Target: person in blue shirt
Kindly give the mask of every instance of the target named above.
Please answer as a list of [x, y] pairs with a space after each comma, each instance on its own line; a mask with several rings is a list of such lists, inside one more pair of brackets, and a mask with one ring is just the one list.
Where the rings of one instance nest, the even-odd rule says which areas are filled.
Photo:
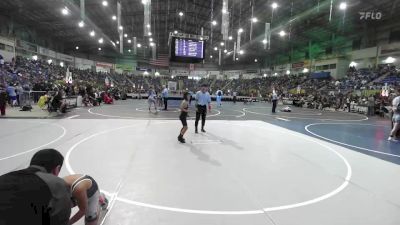
[[6, 90], [9, 97], [10, 103], [10, 104], [12, 107], [16, 105], [17, 103], [17, 98], [16, 89], [13, 85], [9, 85]]
[[164, 110], [167, 111], [168, 103], [169, 92], [167, 87], [165, 86], [163, 86], [162, 96], [164, 105]]
[[208, 91], [208, 87], [205, 83], [201, 86], [201, 90], [196, 93], [196, 112], [195, 129], [195, 133], [198, 133], [198, 125], [201, 115], [202, 122], [202, 126], [201, 130], [204, 134], [206, 132], [204, 128], [205, 126], [207, 111], [207, 105], [208, 107], [208, 111], [211, 111], [211, 99], [210, 95]]

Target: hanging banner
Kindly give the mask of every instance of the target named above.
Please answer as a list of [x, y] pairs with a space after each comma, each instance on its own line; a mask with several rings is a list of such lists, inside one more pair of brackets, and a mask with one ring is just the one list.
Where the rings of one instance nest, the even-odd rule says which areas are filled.
[[144, 36], [149, 37], [147, 36], [152, 36], [148, 34], [151, 32], [151, 0], [147, 0], [144, 5]]
[[237, 41], [236, 46], [237, 44], [236, 49], [236, 53], [240, 54], [238, 53], [240, 53], [241, 43], [241, 34], [242, 33], [238, 32]]
[[221, 29], [221, 33], [223, 37], [224, 42], [225, 41], [229, 40], [229, 19], [228, 4], [228, 0], [223, 0], [222, 11], [222, 18]]
[[[270, 41], [271, 43], [270, 39], [271, 35], [270, 27], [270, 23], [266, 23], [265, 26], [264, 44], [264, 49], [267, 49], [267, 47], [269, 51], [270, 48]], [[266, 40], [266, 44], [265, 42]]]
[[136, 55], [137, 55], [137, 37], [133, 37], [133, 54]]

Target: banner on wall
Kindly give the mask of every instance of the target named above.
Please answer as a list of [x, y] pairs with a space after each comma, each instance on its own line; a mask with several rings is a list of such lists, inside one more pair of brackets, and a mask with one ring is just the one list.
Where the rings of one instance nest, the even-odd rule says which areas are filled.
[[113, 69], [113, 64], [110, 63], [96, 62], [96, 66], [99, 67], [101, 67], [109, 69]]
[[300, 69], [304, 68], [304, 62], [295, 62], [297, 63], [292, 63], [291, 68], [294, 69]]
[[172, 81], [168, 81], [168, 89], [172, 91], [176, 91], [177, 89], [177, 82]]
[[115, 67], [116, 70], [126, 71], [130, 72], [128, 71], [133, 71], [133, 65], [125, 64], [116, 64]]

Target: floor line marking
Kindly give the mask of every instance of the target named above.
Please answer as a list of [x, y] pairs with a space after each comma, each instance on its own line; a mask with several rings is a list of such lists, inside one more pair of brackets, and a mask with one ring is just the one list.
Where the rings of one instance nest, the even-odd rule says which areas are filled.
[[[88, 111], [90, 114], [95, 115], [106, 117], [115, 118], [125, 119], [148, 120], [168, 120], [173, 119], [175, 120], [179, 117], [173, 118], [174, 117], [163, 118], [159, 117], [161, 118], [155, 117], [157, 118], [141, 117], [137, 117], [123, 116], [109, 115], [92, 112], [92, 109], [94, 108], [89, 108]], [[221, 113], [221, 111], [214, 109], [212, 109], [218, 112], [216, 114], [208, 115], [207, 114], [207, 118], [210, 117], [219, 116]], [[196, 118], [194, 117], [187, 117], [190, 118]]]
[[[305, 130], [309, 133], [317, 137], [325, 140], [331, 142], [349, 147], [355, 148], [361, 150], [375, 153], [389, 156], [398, 157], [400, 158], [400, 155], [393, 154], [389, 153], [382, 152], [375, 150], [361, 147], [345, 143], [328, 138], [325, 137], [317, 134], [309, 130], [310, 127], [313, 126], [327, 124], [349, 124], [356, 125], [352, 123], [314, 123], [306, 126], [305, 125]], [[356, 124], [359, 125], [371, 126], [375, 126], [377, 125], [365, 124]]]
[[1, 158], [0, 157], [0, 161], [6, 160], [9, 159], [23, 155], [31, 152], [34, 151], [38, 150], [44, 147], [54, 143], [58, 141], [63, 138], [66, 134], [67, 132], [66, 128], [58, 124], [54, 123], [42, 123], [38, 122], [41, 124], [53, 125], [58, 127], [62, 129], [63, 131], [63, 132], [60, 136], [53, 140], [47, 143], [37, 147], [31, 149], [26, 151], [22, 152], [9, 156]]
[[[352, 114], [350, 115], [355, 115], [359, 116], [364, 117], [363, 119], [355, 120], [347, 120], [335, 119], [331, 119], [313, 118], [299, 117], [287, 116], [285, 115], [286, 118], [300, 119], [307, 120], [313, 120], [326, 121], [330, 121], [347, 122], [354, 122], [365, 121], [369, 119], [370, 118], [364, 115]], [[249, 110], [249, 108], [243, 108], [243, 111], [254, 114], [262, 115], [272, 117], [277, 115], [274, 115], [263, 113], [254, 112]]]
[[81, 116], [79, 115], [72, 115], [74, 116], [67, 117], [67, 119], [71, 119]]
[[284, 118], [278, 117], [276, 117], [276, 119], [288, 122], [290, 122], [290, 120]]
[[[169, 211], [196, 214], [223, 215], [246, 215], [263, 214], [267, 212], [274, 211], [282, 210], [291, 209], [317, 203], [332, 197], [339, 193], [347, 187], [351, 179], [352, 175], [352, 169], [350, 164], [344, 156], [328, 145], [324, 144], [321, 140], [302, 134], [297, 133], [288, 129], [284, 128], [278, 126], [280, 128], [289, 131], [284, 134], [288, 134], [316, 143], [332, 152], [340, 158], [344, 163], [347, 169], [346, 176], [343, 178], [344, 182], [338, 187], [332, 191], [327, 194], [321, 196], [310, 200], [298, 203], [273, 207], [264, 208], [259, 210], [235, 211], [221, 211], [199, 210], [190, 209], [178, 208], [156, 205], [140, 202], [134, 201], [120, 197], [116, 197], [118, 201], [133, 205], [146, 207], [155, 209]], [[72, 146], [68, 151], [65, 158], [65, 161], [67, 169], [70, 174], [74, 173], [69, 160], [71, 154], [75, 149], [78, 145], [90, 139], [99, 135], [127, 128], [133, 127], [138, 125], [129, 125], [131, 126], [126, 126], [103, 131], [93, 134], [81, 140]], [[265, 127], [236, 124], [234, 125], [245, 127], [265, 129], [269, 130]], [[110, 194], [108, 191], [100, 190], [104, 193]], [[220, 122], [218, 121], [217, 123], [230, 124], [232, 123]], [[166, 121], [167, 122], [160, 122], [156, 124], [170, 123]], [[269, 125], [271, 126], [275, 126], [277, 125]]]

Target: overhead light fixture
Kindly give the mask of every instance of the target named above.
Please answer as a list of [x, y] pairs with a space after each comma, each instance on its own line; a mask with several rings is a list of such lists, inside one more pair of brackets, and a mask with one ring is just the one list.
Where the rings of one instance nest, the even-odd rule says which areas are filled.
[[153, 38], [149, 38], [149, 41], [152, 42], [153, 40]]
[[103, 38], [100, 38], [98, 41], [98, 43], [102, 44], [103, 42]]
[[347, 8], [347, 3], [345, 2], [341, 2], [339, 5], [339, 9], [342, 10], [346, 10]]
[[278, 5], [275, 1], [274, 4], [273, 2], [271, 6], [274, 10], [275, 9], [279, 6]]
[[214, 47], [214, 50], [217, 51], [219, 49], [216, 47]]
[[238, 31], [238, 33], [241, 33], [245, 31], [241, 28], [239, 28]]
[[282, 31], [279, 32], [279, 35], [282, 37], [286, 35], [286, 32], [282, 30]]
[[95, 35], [95, 31], [92, 30], [90, 33], [90, 36], [94, 37]]
[[236, 61], [240, 60], [238, 59], [240, 58], [236, 58]]
[[213, 26], [216, 26], [217, 25], [217, 21], [213, 20], [212, 23]]
[[178, 15], [179, 15], [181, 18], [184, 14], [181, 10]]
[[223, 46], [225, 45], [224, 42], [221, 42], [220, 45]]
[[61, 61], [59, 65], [62, 67], [64, 67], [64, 63], [62, 62]]
[[155, 46], [155, 45], [152, 41], [150, 44], [151, 47]]
[[266, 77], [267, 77], [267, 74], [264, 73], [263, 76]]
[[146, 27], [149, 28], [152, 26], [149, 24], [147, 24]]
[[265, 39], [263, 39], [262, 43], [265, 44], [267, 44], [267, 40]]
[[99, 47], [98, 50], [101, 51], [103, 49]]
[[290, 75], [291, 71], [289, 70], [287, 70], [286, 73], [286, 75]]
[[390, 56], [388, 57], [384, 60], [384, 63], [390, 64], [395, 62], [396, 60], [396, 59]]
[[116, 20], [117, 18], [114, 14], [112, 17], [112, 20]]
[[69, 15], [69, 9], [66, 7], [65, 7], [61, 9], [61, 13], [64, 15]]
[[141, 1], [143, 5], [144, 3], [144, 5], [148, 3], [148, 0], [142, 0], [143, 1]]
[[83, 26], [84, 28], [84, 23], [85, 22], [81, 21], [78, 23], [78, 26], [82, 28]]
[[78, 50], [79, 50], [79, 46], [76, 46], [75, 49]]
[[255, 17], [254, 17], [250, 20], [254, 23], [257, 23], [258, 21], [259, 20]]
[[213, 58], [213, 55], [210, 55], [210, 58]]
[[137, 45], [137, 48], [141, 48], [141, 44], [139, 42]]
[[119, 44], [121, 42], [117, 41], [116, 40], [116, 44]]
[[127, 38], [129, 36], [126, 34], [124, 34], [124, 37]]
[[351, 67], [356, 67], [357, 65], [357, 63], [353, 61], [348, 65]]
[[51, 64], [52, 63], [52, 59], [48, 59], [50, 60], [47, 60], [48, 64]]
[[178, 34], [178, 31], [176, 30], [175, 29], [174, 34]]
[[244, 53], [243, 49], [242, 51], [241, 49], [239, 52], [240, 55], [243, 55]]
[[102, 5], [104, 6], [108, 6], [108, 1], [104, 1], [106, 0], [102, 1]]
[[32, 60], [37, 61], [38, 60], [38, 56], [37, 55], [33, 55], [32, 58]]
[[258, 59], [255, 59], [254, 62], [257, 63], [258, 61]]
[[128, 43], [131, 43], [131, 41], [132, 40], [128, 39]]
[[119, 26], [119, 30], [123, 30], [123, 26]]
[[222, 9], [222, 12], [223, 14], [227, 14], [228, 12], [226, 9]]
[[228, 52], [226, 48], [224, 51], [224, 53], [227, 53]]
[[148, 36], [152, 36], [152, 33], [150, 32], [148, 32]]
[[128, 52], [131, 52], [131, 49], [128, 49]]
[[233, 37], [231, 36], [228, 37], [229, 40], [233, 40]]

